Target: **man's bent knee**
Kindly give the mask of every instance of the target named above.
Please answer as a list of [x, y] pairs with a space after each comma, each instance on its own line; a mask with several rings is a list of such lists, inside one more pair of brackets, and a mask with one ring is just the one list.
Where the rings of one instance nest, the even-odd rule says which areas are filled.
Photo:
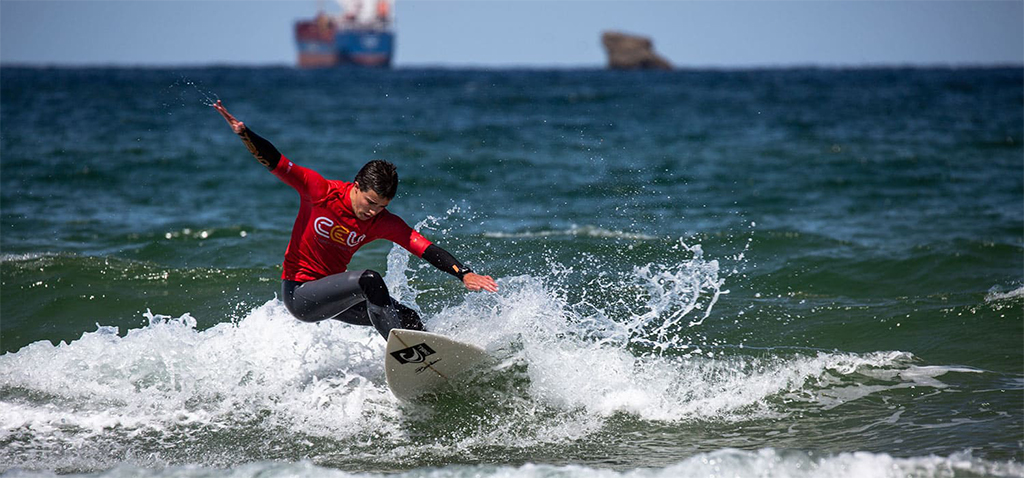
[[371, 270], [366, 270], [361, 275], [359, 279], [359, 285], [368, 300], [371, 304], [383, 307], [390, 304], [390, 298], [387, 287], [382, 277], [378, 272]]

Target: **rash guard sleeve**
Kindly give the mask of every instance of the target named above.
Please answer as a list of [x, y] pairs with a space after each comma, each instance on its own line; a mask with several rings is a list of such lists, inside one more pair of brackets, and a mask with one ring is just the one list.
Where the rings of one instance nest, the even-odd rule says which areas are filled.
[[378, 225], [380, 237], [390, 241], [404, 248], [417, 257], [423, 257], [424, 252], [432, 245], [431, 241], [409, 226], [399, 216], [392, 214], [388, 211], [384, 211], [378, 220]]
[[270, 171], [283, 182], [289, 185], [293, 188], [303, 197], [312, 202], [315, 202], [323, 199], [330, 189], [329, 182], [317, 172], [311, 169], [303, 167], [291, 161], [286, 157], [280, 155], [278, 165]]
[[250, 152], [257, 160], [271, 171], [275, 170], [282, 156], [280, 152], [267, 140], [261, 137], [247, 127], [239, 134], [239, 136]]
[[465, 266], [447, 251], [434, 244], [432, 244], [427, 247], [422, 256], [422, 258], [426, 260], [437, 268], [458, 278], [461, 279], [467, 274], [473, 271]]

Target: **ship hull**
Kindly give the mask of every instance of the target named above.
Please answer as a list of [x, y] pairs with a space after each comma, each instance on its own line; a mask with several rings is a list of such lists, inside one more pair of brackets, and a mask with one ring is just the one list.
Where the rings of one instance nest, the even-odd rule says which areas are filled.
[[390, 68], [393, 55], [394, 45], [394, 33], [387, 31], [357, 30], [338, 32], [336, 36], [339, 64], [347, 64], [367, 67]]
[[320, 68], [336, 66], [339, 62], [338, 53], [334, 41], [315, 41], [309, 40], [298, 42], [298, 66], [302, 68]]
[[395, 42], [394, 32], [384, 27], [356, 27], [346, 26], [342, 27], [326, 17], [320, 17], [312, 21], [297, 22], [295, 35], [298, 52], [298, 66], [302, 68], [323, 68], [349, 65], [361, 67], [380, 68], [387, 68], [391, 66]]

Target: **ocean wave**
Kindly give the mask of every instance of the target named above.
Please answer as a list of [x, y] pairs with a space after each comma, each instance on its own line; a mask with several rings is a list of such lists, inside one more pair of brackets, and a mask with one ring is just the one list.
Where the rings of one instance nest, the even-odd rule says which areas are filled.
[[1024, 298], [1024, 285], [1016, 289], [1006, 292], [999, 292], [995, 290], [992, 290], [985, 295], [985, 302], [990, 303], [994, 302]]
[[[671, 251], [678, 256], [613, 274], [601, 272], [583, 294], [570, 294], [563, 282], [587, 266], [551, 264], [551, 274], [500, 278], [499, 294], [467, 294], [462, 301], [425, 315], [427, 329], [482, 346], [496, 359], [491, 367], [457, 385], [426, 406], [399, 402], [386, 388], [382, 361], [384, 343], [372, 329], [328, 321], [310, 325], [293, 319], [278, 299], [269, 300], [238, 318], [201, 329], [191, 314], [174, 317], [146, 312], [147, 325], [126, 330], [100, 324], [77, 339], [54, 344], [42, 340], [0, 357], [0, 461], [4, 466], [70, 470], [103, 470], [123, 463], [154, 468], [188, 463], [210, 467], [272, 459], [296, 461], [313, 455], [320, 463], [418, 464], [424, 455], [448, 462], [467, 456], [486, 457], [574, 443], [611, 432], [624, 420], [659, 428], [756, 424], [829, 411], [871, 396], [885, 400], [903, 390], [933, 389], [936, 393], [950, 387], [938, 378], [955, 373], [982, 373], [971, 368], [923, 365], [911, 353], [898, 351], [852, 352], [807, 350], [744, 351], [742, 345], [731, 347], [701, 337], [722, 286], [716, 261], [705, 258], [699, 246], [680, 245]], [[394, 247], [388, 257], [388, 285], [405, 302], [414, 303], [421, 292], [409, 280], [408, 253]], [[866, 413], [861, 422], [893, 424], [904, 411], [887, 408]], [[800, 424], [813, 430], [817, 422]]]
[[6, 253], [0, 254], [0, 263], [20, 262], [38, 260], [38, 259], [72, 255], [74, 254], [64, 252], [60, 253], [48, 252], [36, 252], [32, 253], [26, 253], [16, 254]]
[[[455, 465], [414, 469], [397, 473], [352, 472], [319, 466], [309, 461], [287, 462], [254, 462], [227, 468], [217, 468], [198, 466], [180, 466], [152, 469], [123, 464], [102, 472], [59, 476], [109, 478], [157, 476], [167, 478], [246, 477], [283, 478], [323, 477], [332, 478], [374, 478], [379, 477], [412, 478], [643, 478], [742, 476], [754, 476], [768, 478], [871, 478], [992, 477], [1016, 477], [1024, 475], [1024, 465], [1014, 462], [993, 461], [977, 458], [966, 452], [945, 456], [896, 457], [885, 453], [853, 452], [833, 454], [821, 454], [765, 448], [752, 451], [725, 449], [695, 455], [665, 467], [617, 470], [580, 465], [556, 465], [529, 463], [521, 466], [483, 465]], [[58, 476], [54, 473], [12, 470], [3, 475], [12, 478], [37, 478]]]
[[[332, 452], [372, 462], [405, 460], [424, 454], [455, 457], [477, 448], [529, 449], [544, 444], [568, 443], [599, 433], [622, 414], [653, 423], [738, 423], [780, 418], [792, 413], [781, 402], [799, 402], [819, 411], [900, 388], [945, 387], [936, 377], [947, 373], [973, 371], [944, 367], [916, 367], [914, 356], [901, 352], [850, 353], [828, 352], [760, 357], [707, 354], [697, 349], [689, 356], [635, 355], [626, 344], [594, 340], [579, 333], [578, 324], [556, 307], [550, 307], [551, 296], [539, 279], [523, 278], [519, 284], [502, 282], [502, 294], [474, 294], [464, 303], [427, 318], [428, 329], [485, 347], [497, 360], [491, 371], [454, 393], [468, 408], [436, 425], [424, 409], [400, 402], [388, 392], [383, 375], [383, 343], [371, 329], [332, 322], [308, 324], [294, 320], [276, 298], [251, 311], [245, 318], [199, 331], [189, 313], [177, 318], [147, 313], [148, 325], [122, 333], [117, 327], [99, 326], [79, 339], [54, 345], [44, 340], [0, 357], [0, 461], [9, 465], [102, 469], [123, 461], [147, 464], [197, 463], [206, 466], [258, 459], [265, 452], [244, 447], [224, 455], [200, 453], [228, 435], [248, 436], [252, 439], [297, 442], [279, 451], [282, 458], [297, 459], [311, 452], [302, 442], [327, 439]], [[409, 427], [425, 429], [420, 438], [410, 439]], [[123, 456], [144, 451], [142, 459]]]
[[530, 238], [561, 237], [565, 236], [578, 237], [607, 238], [635, 240], [655, 240], [663, 238], [655, 236], [639, 233], [624, 231], [611, 230], [595, 226], [586, 225], [582, 226], [573, 225], [567, 229], [554, 229], [511, 233], [505, 232], [485, 232], [483, 237], [504, 239], [511, 238]]

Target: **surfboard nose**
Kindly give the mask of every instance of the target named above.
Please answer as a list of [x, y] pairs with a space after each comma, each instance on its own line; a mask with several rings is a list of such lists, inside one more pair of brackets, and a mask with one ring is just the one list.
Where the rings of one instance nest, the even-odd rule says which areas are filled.
[[396, 328], [389, 330], [385, 356], [385, 374], [388, 385], [394, 395], [400, 399], [411, 400], [422, 394], [439, 388], [462, 372], [472, 369], [489, 356], [483, 348], [434, 333]]

